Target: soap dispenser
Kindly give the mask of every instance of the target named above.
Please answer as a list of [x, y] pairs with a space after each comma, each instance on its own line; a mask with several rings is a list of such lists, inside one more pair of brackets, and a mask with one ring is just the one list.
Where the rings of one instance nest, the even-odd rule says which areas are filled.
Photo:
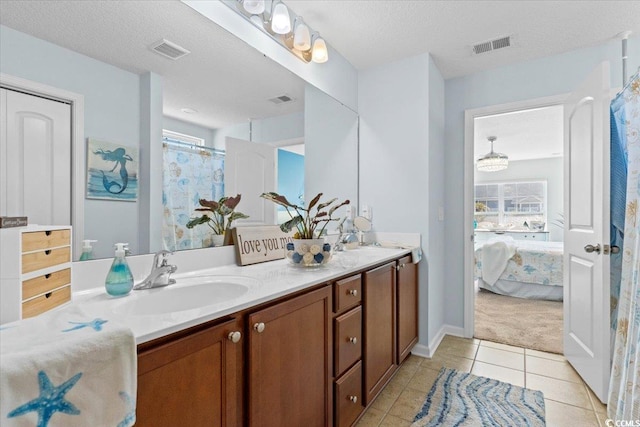
[[97, 242], [97, 240], [83, 240], [82, 253], [79, 260], [81, 261], [92, 260], [94, 259], [93, 250], [92, 245], [90, 244]]
[[110, 295], [115, 296], [123, 296], [129, 294], [133, 287], [134, 282], [133, 277], [125, 257], [125, 254], [127, 243], [116, 243], [115, 257], [105, 281], [106, 292]]

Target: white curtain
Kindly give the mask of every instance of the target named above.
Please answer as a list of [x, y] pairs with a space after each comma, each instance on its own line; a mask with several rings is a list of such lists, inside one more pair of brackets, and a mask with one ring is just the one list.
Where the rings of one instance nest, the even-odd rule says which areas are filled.
[[624, 420], [631, 421], [640, 420], [640, 249], [640, 80], [636, 75], [627, 86], [620, 96], [624, 97], [624, 120], [617, 122], [624, 125], [628, 160], [624, 237], [619, 295], [618, 300], [615, 340], [608, 406], [608, 417], [614, 420]]

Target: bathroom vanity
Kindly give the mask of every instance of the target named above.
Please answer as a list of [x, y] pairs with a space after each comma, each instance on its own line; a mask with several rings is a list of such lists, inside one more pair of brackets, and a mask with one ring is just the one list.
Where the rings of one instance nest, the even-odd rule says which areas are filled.
[[292, 290], [267, 301], [258, 302], [211, 320], [138, 344], [138, 375], [137, 426], [169, 426], [182, 425], [205, 426], [351, 426], [387, 383], [418, 339], [417, 265], [412, 263], [408, 250], [368, 248], [360, 250], [365, 260], [349, 270], [335, 265], [313, 271], [304, 271], [288, 266], [284, 260], [243, 268], [250, 276], [268, 268], [262, 288], [277, 282]]

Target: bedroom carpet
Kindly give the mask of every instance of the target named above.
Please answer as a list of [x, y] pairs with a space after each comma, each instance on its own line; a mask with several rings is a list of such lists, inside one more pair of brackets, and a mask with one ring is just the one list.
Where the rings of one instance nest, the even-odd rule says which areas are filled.
[[475, 338], [526, 348], [560, 354], [563, 354], [563, 302], [555, 301], [533, 300], [504, 296], [480, 289], [476, 294], [475, 313]]

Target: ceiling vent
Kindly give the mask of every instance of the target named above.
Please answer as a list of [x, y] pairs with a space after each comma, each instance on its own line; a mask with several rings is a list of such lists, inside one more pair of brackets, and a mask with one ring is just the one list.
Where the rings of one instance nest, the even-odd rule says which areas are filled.
[[296, 100], [290, 96], [286, 94], [281, 95], [267, 100], [277, 105], [293, 102]]
[[169, 59], [176, 60], [190, 53], [191, 52], [178, 45], [174, 43], [164, 39], [163, 39], [155, 43], [149, 48], [153, 51]]
[[509, 47], [513, 45], [511, 36], [508, 36], [484, 42], [478, 43], [472, 46], [472, 52], [476, 55], [489, 52], [496, 50], [505, 48]]

